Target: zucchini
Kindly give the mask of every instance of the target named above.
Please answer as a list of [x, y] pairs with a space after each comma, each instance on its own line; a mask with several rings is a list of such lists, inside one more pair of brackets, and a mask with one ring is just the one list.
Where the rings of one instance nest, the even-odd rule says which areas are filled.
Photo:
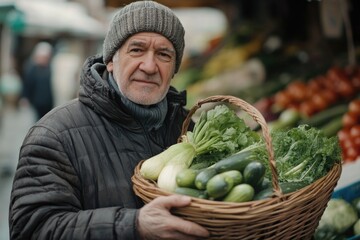
[[185, 195], [189, 196], [203, 199], [207, 199], [208, 197], [208, 195], [206, 191], [202, 190], [194, 189], [195, 188], [182, 187], [178, 187], [176, 188], [175, 189], [175, 193], [183, 195]]
[[[306, 186], [307, 186], [307, 183], [305, 182], [283, 182], [279, 183], [280, 188], [283, 194], [285, 194], [297, 191]], [[255, 200], [259, 200], [269, 198], [273, 195], [273, 188], [272, 186], [259, 192], [255, 194], [254, 199]]]
[[177, 173], [176, 178], [176, 182], [178, 187], [195, 187], [195, 179], [199, 171], [194, 169], [185, 169]]
[[254, 195], [254, 189], [251, 185], [244, 183], [242, 184], [241, 184], [234, 186], [231, 190], [222, 200], [222, 201], [227, 202], [245, 202], [250, 201], [253, 199]]
[[254, 187], [258, 186], [263, 180], [265, 176], [265, 171], [266, 171], [265, 167], [261, 162], [257, 161], [252, 161], [246, 166], [243, 172], [244, 182]]
[[195, 187], [200, 190], [202, 190], [206, 189], [206, 186], [209, 180], [218, 173], [215, 168], [210, 167], [205, 169], [204, 169], [197, 174], [195, 178]]
[[218, 199], [224, 196], [233, 188], [234, 184], [234, 182], [232, 178], [227, 176], [223, 174], [218, 174], [214, 176], [213, 176], [208, 182], [206, 186], [206, 190], [209, 196], [209, 198], [216, 199]]
[[299, 125], [305, 124], [309, 125], [313, 127], [319, 127], [332, 121], [333, 119], [343, 115], [348, 111], [348, 104], [340, 104], [333, 107], [324, 110], [310, 117], [305, 119], [301, 119], [299, 122]]
[[340, 131], [342, 128], [343, 127], [342, 116], [340, 116], [332, 120], [328, 123], [321, 127], [320, 129], [324, 134], [325, 136], [329, 137], [336, 136], [338, 131]]
[[243, 177], [241, 172], [237, 170], [231, 170], [221, 173], [220, 174], [226, 177], [229, 177], [233, 179], [234, 185], [237, 185], [243, 182]]
[[253, 156], [251, 151], [243, 151], [245, 152], [240, 152], [232, 155], [221, 160], [214, 164], [213, 167], [218, 173], [225, 172], [231, 170], [237, 170], [241, 172], [245, 169], [246, 165], [253, 161]]

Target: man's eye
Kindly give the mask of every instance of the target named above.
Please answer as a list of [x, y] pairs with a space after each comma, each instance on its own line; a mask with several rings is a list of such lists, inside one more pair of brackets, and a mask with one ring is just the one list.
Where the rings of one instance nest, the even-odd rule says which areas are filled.
[[158, 54], [161, 59], [165, 61], [171, 61], [172, 57], [171, 55], [165, 52], [159, 52]]
[[143, 51], [139, 48], [133, 48], [129, 50], [131, 51], [129, 52], [134, 52], [135, 53]]

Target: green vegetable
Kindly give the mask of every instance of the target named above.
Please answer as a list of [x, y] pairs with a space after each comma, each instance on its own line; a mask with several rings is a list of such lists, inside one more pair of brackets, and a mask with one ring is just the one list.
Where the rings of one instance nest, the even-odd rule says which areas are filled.
[[185, 195], [198, 198], [207, 199], [208, 197], [208, 195], [206, 191], [196, 189], [192, 188], [184, 187], [177, 187], [174, 192], [178, 194]]
[[342, 116], [339, 116], [335, 118], [331, 120], [331, 121], [324, 125], [320, 128], [324, 133], [324, 135], [329, 137], [334, 136], [336, 136], [337, 132], [342, 129], [343, 125], [342, 118]]
[[195, 150], [191, 144], [182, 142], [184, 143], [182, 143], [177, 144], [177, 145], [182, 147], [183, 148], [182, 152], [171, 158], [166, 164], [161, 171], [157, 180], [157, 184], [159, 188], [172, 192], [174, 191], [177, 186], [176, 182], [176, 178], [177, 174], [185, 169], [188, 169], [190, 165], [195, 154]]
[[255, 187], [260, 184], [263, 180], [265, 175], [265, 171], [266, 171], [265, 167], [261, 162], [257, 161], [252, 161], [246, 166], [243, 172], [244, 180], [245, 183], [249, 184], [254, 187]]
[[182, 154], [183, 148], [182, 144], [176, 144], [171, 146], [167, 149], [159, 154], [152, 157], [143, 162], [140, 169], [140, 173], [144, 178], [152, 180], [157, 180], [161, 171], [169, 160], [173, 157], [178, 156], [176, 155]]
[[[300, 126], [286, 130], [275, 130], [271, 132], [273, 150], [275, 155], [276, 167], [278, 172], [279, 182], [303, 182], [309, 184], [326, 175], [336, 163], [341, 163], [341, 149], [337, 137], [328, 137], [319, 129], [305, 125]], [[245, 167], [250, 162], [255, 160], [261, 162], [266, 167], [265, 178], [272, 179], [271, 172], [269, 166], [268, 154], [264, 141], [259, 141], [247, 147], [237, 153], [214, 164], [214, 168], [219, 172], [234, 169], [242, 171], [242, 167]]]
[[199, 171], [192, 169], [188, 168], [183, 170], [176, 175], [176, 182], [178, 187], [194, 187], [195, 185], [195, 179]]
[[195, 123], [193, 131], [189, 131], [183, 136], [181, 142], [173, 145], [161, 153], [145, 161], [139, 172], [146, 178], [156, 180], [157, 178], [157, 183], [160, 188], [170, 191], [174, 191], [176, 187], [176, 176], [178, 172], [190, 167], [195, 157], [203, 155], [214, 154], [220, 157], [229, 155], [259, 140], [260, 136], [249, 128], [242, 119], [237, 116], [234, 111], [223, 105], [219, 105], [210, 110], [202, 112], [198, 121]]
[[215, 168], [209, 167], [199, 172], [195, 178], [195, 185], [198, 189], [202, 190], [206, 189], [206, 186], [209, 180], [218, 173]]
[[360, 217], [360, 197], [358, 197], [354, 199], [351, 201], [352, 206], [353, 205], [357, 212], [359, 217]]
[[330, 227], [326, 226], [325, 226], [320, 229], [318, 228], [315, 232], [313, 238], [313, 240], [346, 240], [346, 237], [341, 234], [338, 234], [335, 230]]
[[253, 144], [232, 155], [222, 159], [213, 165], [214, 169], [218, 172], [223, 172], [231, 170], [237, 170], [241, 172], [243, 172], [246, 166], [251, 162], [260, 159], [262, 159], [262, 161], [266, 162], [268, 158], [268, 154], [266, 150], [265, 146], [263, 142], [259, 141], [259, 142]]
[[343, 199], [330, 199], [326, 208], [319, 222], [318, 229], [320, 229], [328, 227], [335, 230], [335, 232], [339, 234], [343, 233], [353, 226], [358, 219], [357, 213], [350, 203], [349, 203]]
[[354, 234], [355, 236], [360, 235], [360, 219], [358, 219], [354, 225], [353, 228]]
[[[279, 184], [280, 188], [283, 194], [285, 194], [297, 191], [306, 186], [307, 186], [307, 182], [282, 182], [280, 183]], [[272, 185], [271, 185], [255, 194], [254, 199], [255, 200], [259, 200], [269, 198], [272, 196], [274, 191]]]
[[209, 180], [206, 186], [206, 190], [210, 198], [216, 199], [220, 198], [224, 196], [233, 188], [234, 184], [233, 179], [222, 174], [217, 174]]
[[298, 127], [282, 131], [281, 130], [272, 132], [272, 140], [276, 162], [276, 166], [279, 177], [279, 182], [306, 182], [309, 184], [322, 177], [328, 173], [335, 163], [341, 163], [341, 149], [337, 137], [327, 137], [321, 130], [305, 125], [300, 125]]
[[223, 177], [228, 177], [232, 178], [232, 179], [234, 183], [234, 185], [237, 185], [243, 182], [243, 176], [241, 172], [237, 170], [230, 170], [228, 171], [221, 173], [221, 175], [225, 176]]
[[300, 120], [301, 116], [297, 110], [289, 108], [289, 109], [284, 110], [279, 116], [277, 120], [272, 121], [268, 123], [268, 127], [270, 130], [270, 131], [286, 129], [294, 127], [297, 123]]
[[333, 119], [340, 117], [348, 111], [348, 104], [339, 104], [321, 111], [310, 117], [299, 121], [299, 125], [309, 125], [313, 127], [319, 127], [333, 121]]
[[[225, 105], [217, 105], [216, 107], [208, 111], [203, 111], [200, 116], [199, 120], [195, 123], [193, 131], [188, 131], [184, 137], [183, 135], [183, 141], [191, 143], [195, 146], [196, 152], [196, 157], [191, 165], [197, 164], [203, 161], [208, 162], [209, 166], [218, 161], [218, 160], [233, 154], [250, 145], [260, 140], [260, 135], [256, 132], [252, 130], [245, 124], [244, 120], [238, 117], [234, 111]], [[213, 158], [210, 156], [216, 156]]]
[[243, 183], [244, 184], [241, 184], [234, 186], [228, 194], [224, 197], [222, 201], [229, 202], [245, 202], [250, 201], [253, 199], [254, 195], [254, 189], [251, 185]]
[[259, 192], [265, 189], [272, 187], [272, 184], [270, 180], [268, 179], [270, 178], [264, 177], [262, 181], [256, 186], [255, 187], [255, 191], [258, 192]]

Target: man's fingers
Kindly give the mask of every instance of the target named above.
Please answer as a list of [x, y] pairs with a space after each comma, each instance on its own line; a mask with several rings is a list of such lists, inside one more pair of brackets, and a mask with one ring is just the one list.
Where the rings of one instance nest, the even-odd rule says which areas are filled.
[[175, 216], [172, 217], [176, 218], [176, 221], [172, 222], [176, 224], [177, 225], [173, 227], [175, 228], [180, 232], [186, 235], [192, 236], [203, 237], [207, 237], [209, 236], [209, 232], [203, 227], [199, 225], [196, 223], [189, 221], [183, 219]]
[[160, 207], [163, 207], [170, 210], [171, 208], [178, 207], [183, 207], [187, 206], [191, 203], [191, 199], [189, 196], [185, 196], [179, 195], [173, 194], [175, 195], [165, 196], [167, 197], [161, 196], [153, 200], [151, 203]]
[[186, 220], [171, 214], [170, 210], [173, 208], [179, 208], [187, 206], [191, 203], [191, 199], [189, 196], [179, 195], [172, 195], [170, 196], [162, 196], [158, 197], [146, 205], [140, 210], [139, 217], [139, 229], [140, 233], [146, 236], [152, 235], [157, 236], [157, 239], [184, 239], [205, 238], [209, 236], [209, 232], [199, 224]]

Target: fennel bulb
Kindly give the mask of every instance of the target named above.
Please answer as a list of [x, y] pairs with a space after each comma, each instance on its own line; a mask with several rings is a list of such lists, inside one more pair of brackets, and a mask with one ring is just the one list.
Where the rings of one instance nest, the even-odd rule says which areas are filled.
[[172, 192], [174, 192], [174, 191], [177, 186], [176, 179], [176, 175], [183, 170], [189, 168], [196, 153], [195, 149], [192, 144], [184, 142], [180, 143], [174, 144], [179, 146], [182, 148], [182, 152], [176, 155], [172, 156], [161, 171], [159, 176], [157, 180], [157, 184], [159, 188]]
[[158, 178], [161, 171], [170, 159], [183, 151], [183, 147], [179, 144], [174, 144], [168, 148], [164, 151], [144, 161], [140, 169], [140, 173], [143, 177], [147, 179], [156, 181]]

